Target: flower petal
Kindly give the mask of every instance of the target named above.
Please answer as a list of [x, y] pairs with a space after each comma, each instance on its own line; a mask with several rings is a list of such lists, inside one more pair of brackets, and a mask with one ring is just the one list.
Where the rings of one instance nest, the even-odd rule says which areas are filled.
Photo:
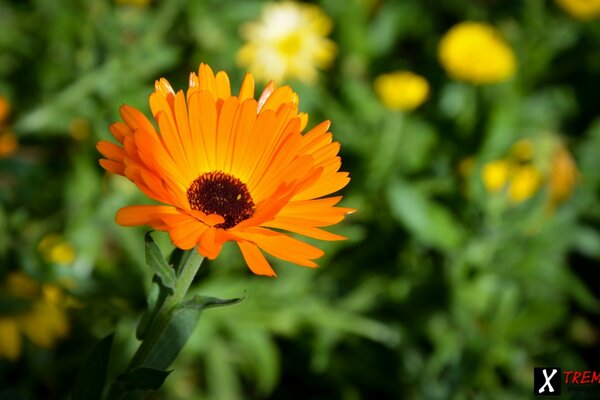
[[262, 249], [275, 257], [304, 266], [313, 267], [318, 267], [312, 260], [321, 257], [325, 252], [311, 245], [286, 235], [263, 228], [257, 227], [249, 227], [234, 234], [244, 239], [253, 242]]
[[238, 241], [237, 243], [248, 266], [252, 272], [258, 275], [275, 276], [277, 275], [275, 273], [268, 262], [262, 253], [257, 246], [249, 242], [245, 241]]

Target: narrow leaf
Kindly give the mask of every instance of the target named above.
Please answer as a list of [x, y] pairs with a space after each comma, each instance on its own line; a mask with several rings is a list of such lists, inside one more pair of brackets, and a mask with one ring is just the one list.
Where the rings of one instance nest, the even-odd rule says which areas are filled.
[[148, 231], [145, 236], [145, 246], [146, 262], [147, 264], [159, 278], [163, 285], [171, 290], [174, 290], [176, 277], [174, 269], [167, 264], [161, 252]]
[[212, 297], [201, 296], [197, 295], [192, 299], [174, 307], [169, 323], [164, 326], [159, 332], [148, 337], [144, 340], [149, 348], [147, 355], [142, 365], [148, 367], [159, 369], [167, 369], [185, 345], [197, 324], [203, 309], [220, 306], [238, 303], [242, 299], [228, 299], [224, 300]]
[[195, 295], [191, 300], [182, 303], [183, 307], [188, 308], [199, 310], [236, 304], [244, 300], [244, 297], [240, 298], [228, 299], [221, 299], [213, 297], [199, 295]]
[[158, 390], [172, 371], [168, 371], [144, 367], [139, 367], [121, 374], [117, 377], [117, 381], [128, 390], [138, 389], [147, 390]]
[[84, 362], [81, 368], [73, 389], [71, 398], [74, 400], [83, 399], [90, 400], [101, 399], [101, 397], [105, 383], [110, 352], [112, 345], [114, 334], [110, 334], [101, 340], [92, 350]]

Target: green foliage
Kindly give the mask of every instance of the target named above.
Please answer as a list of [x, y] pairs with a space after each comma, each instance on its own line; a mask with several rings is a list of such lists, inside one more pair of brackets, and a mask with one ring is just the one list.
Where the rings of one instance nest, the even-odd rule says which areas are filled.
[[111, 334], [100, 340], [87, 357], [80, 370], [72, 392], [71, 399], [88, 399], [93, 400], [102, 398], [103, 389], [105, 384], [111, 348], [115, 336]]
[[[12, 110], [0, 129], [17, 134], [19, 150], [0, 159], [0, 279], [17, 270], [62, 289], [69, 314], [70, 335], [50, 348], [40, 348], [25, 337], [18, 361], [0, 360], [0, 396], [58, 399], [98, 396], [99, 381], [115, 382], [134, 399], [161, 387], [152, 399], [177, 399], [423, 398], [427, 399], [522, 398], [531, 394], [532, 366], [555, 365], [570, 369], [597, 368], [600, 344], [598, 269], [600, 258], [600, 124], [594, 83], [599, 75], [600, 22], [581, 22], [569, 16], [552, 1], [443, 1], [314, 0], [333, 21], [337, 58], [314, 85], [289, 81], [299, 95], [301, 110], [310, 113], [308, 128], [330, 118], [335, 139], [341, 143], [342, 169], [352, 174], [341, 205], [359, 210], [340, 225], [327, 229], [348, 237], [348, 241], [316, 243], [326, 251], [318, 270], [306, 269], [273, 260], [278, 279], [252, 276], [235, 246], [226, 245], [217, 260], [205, 261], [187, 299], [179, 299], [159, 333], [151, 333], [159, 312], [176, 290], [182, 264], [200, 261], [176, 250], [168, 261], [162, 256], [173, 250], [167, 235], [156, 231], [143, 242], [144, 228], [121, 228], [114, 223], [115, 212], [125, 205], [148, 204], [149, 200], [124, 178], [106, 175], [97, 163], [96, 141], [109, 139], [108, 124], [118, 120], [118, 106], [125, 102], [150, 115], [147, 99], [156, 78], [167, 77], [176, 90], [187, 86], [187, 75], [203, 62], [227, 71], [236, 89], [245, 71], [236, 64], [235, 54], [242, 44], [239, 26], [260, 16], [263, 1], [154, 1], [142, 7], [107, 0], [60, 0], [0, 3], [0, 95], [8, 99]], [[440, 38], [452, 25], [465, 19], [492, 23], [517, 53], [517, 74], [505, 82], [481, 87], [453, 80], [443, 70], [436, 54]], [[510, 204], [504, 191], [488, 192], [481, 176], [487, 162], [507, 157], [513, 144], [525, 137], [537, 143], [535, 164], [549, 174], [550, 145], [560, 140], [572, 155], [578, 168], [575, 191], [554, 209], [547, 206], [551, 188], [544, 183], [529, 200]], [[377, 75], [405, 68], [426, 77], [431, 87], [429, 99], [415, 111], [402, 113], [385, 109], [372, 88]], [[57, 234], [74, 249], [75, 260], [63, 261], [42, 250], [40, 243], [48, 234]], [[0, 316], [11, 316], [32, 308], [30, 303], [6, 293], [0, 294]], [[147, 345], [148, 359], [127, 367], [141, 341]], [[201, 310], [244, 295], [244, 303], [200, 314]], [[88, 359], [85, 354], [100, 338], [104, 338]]]

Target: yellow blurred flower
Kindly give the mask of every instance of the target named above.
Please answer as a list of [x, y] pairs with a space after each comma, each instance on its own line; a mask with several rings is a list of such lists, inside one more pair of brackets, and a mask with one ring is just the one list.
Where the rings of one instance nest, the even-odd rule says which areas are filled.
[[533, 142], [529, 139], [521, 139], [512, 146], [510, 150], [510, 155], [516, 159], [521, 162], [531, 161], [533, 159], [534, 151]]
[[510, 168], [510, 164], [505, 160], [495, 160], [487, 163], [483, 166], [482, 173], [482, 177], [484, 185], [489, 192], [494, 193], [499, 191], [504, 188], [507, 182], [509, 175]]
[[505, 188], [507, 199], [514, 204], [520, 203], [532, 197], [543, 187], [547, 188], [548, 198], [547, 203], [551, 210], [569, 198], [575, 187], [578, 176], [577, 166], [570, 153], [558, 138], [554, 136], [550, 136], [534, 141], [530, 139], [523, 139], [514, 144], [509, 151], [507, 157], [489, 162], [484, 165], [481, 171], [482, 180], [486, 189], [490, 193], [496, 193]]
[[336, 50], [335, 44], [326, 37], [332, 29], [332, 21], [318, 6], [290, 1], [275, 3], [270, 3], [265, 6], [261, 21], [248, 23], [242, 27], [241, 34], [247, 43], [238, 51], [237, 58], [239, 64], [246, 67], [257, 79], [265, 81], [271, 79], [279, 82], [288, 77], [296, 78], [305, 82], [313, 82], [317, 76], [317, 69], [327, 68], [333, 60]]
[[560, 143], [556, 148], [552, 157], [550, 170], [549, 185], [550, 207], [553, 208], [568, 199], [573, 191], [578, 179], [578, 170], [573, 158], [567, 149]]
[[515, 203], [520, 203], [532, 197], [537, 192], [541, 185], [542, 181], [542, 174], [537, 168], [532, 165], [524, 165], [516, 167], [511, 177], [507, 195], [510, 202]]
[[44, 236], [38, 245], [38, 249], [46, 261], [50, 263], [65, 264], [71, 264], [75, 259], [75, 251], [72, 245], [62, 238], [60, 235], [51, 233]]
[[577, 19], [584, 21], [592, 20], [600, 16], [600, 0], [556, 0], [556, 3], [564, 10], [572, 16]]
[[441, 40], [439, 44], [438, 53], [441, 64], [452, 78], [476, 84], [483, 84], [499, 82], [507, 79], [514, 74], [516, 67], [515, 56], [512, 49], [501, 37], [495, 28], [488, 24], [475, 22], [462, 22], [450, 29]]
[[24, 336], [37, 346], [47, 348], [53, 347], [57, 340], [67, 335], [69, 326], [63, 303], [63, 295], [59, 288], [49, 285], [40, 285], [28, 276], [20, 272], [16, 272], [9, 275], [2, 290], [16, 301], [20, 301], [25, 307], [18, 308], [10, 312], [0, 313], [0, 357], [13, 361], [20, 357], [22, 344], [22, 336]]
[[424, 102], [428, 95], [429, 91], [429, 85], [426, 79], [418, 75], [408, 71], [398, 71], [393, 73], [383, 74], [375, 78], [374, 87], [376, 92], [385, 107], [392, 110], [410, 111], [416, 108]]

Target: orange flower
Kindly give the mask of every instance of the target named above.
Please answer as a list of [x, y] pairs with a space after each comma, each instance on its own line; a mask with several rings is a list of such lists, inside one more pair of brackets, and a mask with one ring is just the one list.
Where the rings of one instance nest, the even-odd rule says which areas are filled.
[[340, 240], [345, 238], [319, 229], [340, 222], [352, 209], [335, 206], [343, 197], [324, 197], [344, 187], [349, 181], [348, 173], [340, 172], [339, 143], [332, 140], [328, 121], [322, 122], [305, 134], [301, 134], [309, 116], [298, 112], [298, 96], [287, 86], [277, 88], [272, 82], [267, 85], [258, 100], [254, 100], [254, 78], [247, 73], [237, 96], [232, 96], [228, 76], [223, 70], [215, 75], [209, 66], [201, 63], [198, 75], [191, 73], [187, 93], [174, 91], [165, 79], [158, 80], [150, 97], [150, 106], [158, 127], [158, 132], [139, 110], [123, 104], [120, 110], [124, 123], [118, 122], [110, 126], [110, 131], [121, 145], [100, 141], [96, 147], [106, 158], [99, 161], [107, 171], [125, 176], [149, 197], [164, 204], [131, 206], [120, 209], [116, 216], [117, 223], [124, 226], [149, 225], [158, 230], [167, 231], [176, 247], [186, 250], [198, 246], [199, 253], [210, 259], [217, 258], [225, 241], [235, 241], [252, 272], [262, 275], [275, 275], [262, 252], [290, 262], [309, 267], [317, 267], [313, 260], [323, 255], [322, 250], [281, 232], [270, 229], [284, 230], [322, 240]]

